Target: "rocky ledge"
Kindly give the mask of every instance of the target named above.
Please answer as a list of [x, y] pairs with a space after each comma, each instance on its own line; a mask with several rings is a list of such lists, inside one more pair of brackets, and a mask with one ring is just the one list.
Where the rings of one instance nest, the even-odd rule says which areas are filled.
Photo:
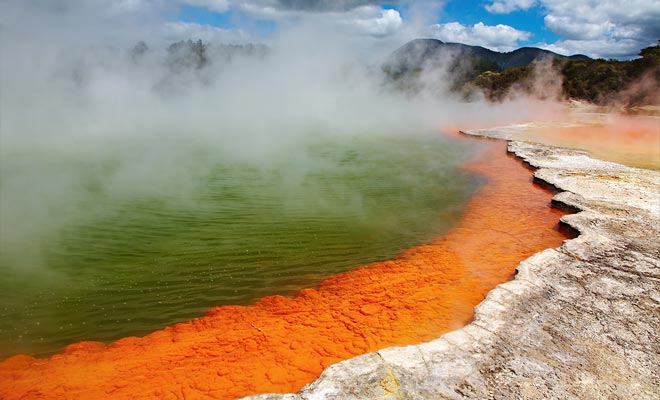
[[[586, 152], [512, 141], [508, 149], [535, 169], [535, 179], [552, 185], [562, 191], [553, 198], [554, 205], [571, 208], [577, 213], [562, 217], [562, 222], [579, 232], [578, 238], [564, 241], [561, 247], [540, 252], [522, 262], [514, 279], [495, 288], [475, 310], [474, 322], [428, 343], [381, 350], [332, 365], [315, 381], [296, 394], [252, 396], [254, 400], [431, 398], [526, 399], [607, 398], [660, 399], [660, 172], [632, 168], [590, 158]], [[463, 132], [470, 135], [506, 138], [506, 129]]]

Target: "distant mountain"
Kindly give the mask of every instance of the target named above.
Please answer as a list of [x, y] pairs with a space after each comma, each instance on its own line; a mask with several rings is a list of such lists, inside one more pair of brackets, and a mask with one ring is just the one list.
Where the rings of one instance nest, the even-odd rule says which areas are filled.
[[[593, 59], [583, 55], [564, 56], [550, 51], [531, 47], [525, 47], [509, 52], [497, 52], [478, 46], [473, 46], [457, 43], [447, 43], [433, 39], [416, 39], [405, 44], [390, 55], [382, 66], [386, 83], [396, 89], [408, 93], [415, 93], [425, 89], [442, 93], [447, 90], [469, 101], [476, 94], [482, 93], [489, 101], [502, 101], [513, 91], [543, 98], [547, 96], [559, 96], [566, 99], [578, 99], [601, 105], [635, 106], [660, 104], [660, 45], [650, 46], [640, 50], [640, 58], [625, 61]], [[560, 78], [560, 93], [543, 84], [539, 87], [539, 80]], [[535, 74], [534, 61], [550, 59], [549, 69], [544, 69], [540, 75]]]
[[536, 60], [550, 58], [585, 59], [590, 58], [580, 54], [567, 57], [547, 50], [531, 47], [525, 47], [509, 52], [498, 52], [479, 46], [474, 46], [458, 43], [448, 43], [435, 39], [416, 39], [407, 43], [392, 53], [385, 64], [385, 68], [393, 73], [399, 74], [423, 69], [428, 66], [453, 58], [469, 58], [484, 59], [495, 64], [501, 69], [507, 69], [513, 67], [526, 66]]

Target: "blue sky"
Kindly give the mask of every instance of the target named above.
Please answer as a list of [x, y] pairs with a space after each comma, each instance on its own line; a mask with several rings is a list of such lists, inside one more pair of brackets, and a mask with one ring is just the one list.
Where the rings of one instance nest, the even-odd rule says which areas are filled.
[[[548, 43], [558, 40], [558, 36], [544, 26], [542, 9], [537, 5], [526, 11], [517, 11], [506, 14], [493, 14], [487, 11], [483, 0], [463, 0], [461, 1], [450, 1], [444, 6], [433, 21], [435, 23], [458, 21], [465, 25], [473, 25], [479, 22], [489, 25], [505, 24], [532, 33], [532, 39], [527, 42], [541, 41]], [[275, 30], [277, 24], [277, 20], [255, 19], [238, 9], [229, 8], [225, 11], [219, 11], [196, 5], [182, 4], [179, 9], [177, 19], [184, 22], [212, 25], [224, 29], [235, 29], [244, 27], [248, 24], [261, 33], [269, 33]], [[413, 2], [399, 4], [385, 2], [379, 5], [383, 9], [393, 9], [399, 12], [403, 20], [407, 17], [408, 11]]]
[[283, 27], [305, 20], [324, 21], [336, 21], [341, 30], [355, 28], [356, 32], [376, 37], [402, 40], [414, 37], [433, 37], [446, 41], [453, 41], [482, 46], [501, 51], [509, 51], [522, 46], [537, 46], [564, 54], [584, 53], [593, 57], [614, 58], [633, 58], [641, 48], [655, 44], [660, 37], [660, 0], [629, 0], [625, 2], [609, 0], [477, 0], [419, 1], [411, 0], [383, 2], [366, 0], [181, 0], [173, 22], [183, 24], [191, 31], [195, 28], [236, 38], [265, 39]]
[[102, 33], [107, 36], [150, 37], [169, 42], [184, 39], [230, 43], [259, 42], [268, 43], [282, 33], [291, 32], [290, 28], [298, 28], [298, 34], [354, 35], [357, 43], [378, 41], [376, 48], [393, 49], [414, 38], [426, 37], [481, 46], [500, 51], [510, 51], [523, 46], [541, 47], [562, 54], [584, 54], [594, 57], [627, 59], [637, 56], [640, 49], [656, 44], [660, 36], [660, 0], [502, 0], [183, 0], [1, 0], [0, 5], [0, 24], [20, 26], [28, 33], [53, 21], [53, 31], [72, 31], [72, 38], [80, 36], [79, 31]]
[[501, 24], [511, 26], [519, 30], [527, 31], [533, 34], [529, 42], [543, 42], [550, 43], [559, 39], [559, 36], [544, 26], [544, 13], [540, 6], [536, 5], [525, 11], [519, 10], [506, 14], [494, 14], [487, 11], [482, 0], [464, 0], [462, 1], [450, 1], [443, 9], [444, 13], [439, 19], [445, 20], [441, 22], [459, 21], [464, 25], [473, 25], [480, 22], [490, 26]]

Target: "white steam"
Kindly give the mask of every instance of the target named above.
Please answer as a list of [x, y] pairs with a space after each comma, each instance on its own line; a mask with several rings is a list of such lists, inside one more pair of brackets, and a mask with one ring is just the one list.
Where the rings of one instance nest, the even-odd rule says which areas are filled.
[[[117, 201], [148, 195], [165, 196], [172, 194], [185, 198], [218, 157], [252, 163], [259, 168], [284, 158], [305, 156], [303, 142], [315, 135], [341, 135], [406, 134], [437, 131], [441, 126], [508, 121], [513, 117], [524, 120], [526, 111], [517, 104], [501, 105], [497, 109], [480, 104], [462, 104], [446, 95], [424, 92], [414, 97], [401, 95], [385, 85], [379, 64], [393, 48], [384, 48], [382, 42], [341, 34], [322, 27], [297, 24], [273, 36], [265, 53], [258, 49], [249, 54], [228, 54], [228, 48], [212, 43], [209, 47], [209, 63], [198, 69], [194, 64], [176, 68], [168, 57], [167, 45], [144, 19], [139, 24], [115, 10], [103, 10], [100, 16], [92, 13], [94, 2], [84, 2], [80, 8], [72, 10], [69, 2], [35, 2], [30, 6], [8, 1], [3, 7], [0, 65], [0, 254], [38, 266], [38, 244], [60, 231], [82, 209], [95, 213], [95, 204], [81, 203], [79, 193], [92, 190]], [[136, 55], [129, 50], [141, 39], [149, 45], [148, 51]]]

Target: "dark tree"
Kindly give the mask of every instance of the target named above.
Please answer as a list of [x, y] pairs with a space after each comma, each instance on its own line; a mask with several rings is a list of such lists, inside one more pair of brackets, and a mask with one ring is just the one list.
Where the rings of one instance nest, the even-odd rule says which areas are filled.
[[181, 41], [174, 43], [168, 47], [168, 63], [173, 70], [178, 71], [182, 71], [188, 69], [201, 69], [209, 63], [209, 59], [207, 55], [207, 46], [200, 40], [194, 41], [190, 40], [185, 41]]

